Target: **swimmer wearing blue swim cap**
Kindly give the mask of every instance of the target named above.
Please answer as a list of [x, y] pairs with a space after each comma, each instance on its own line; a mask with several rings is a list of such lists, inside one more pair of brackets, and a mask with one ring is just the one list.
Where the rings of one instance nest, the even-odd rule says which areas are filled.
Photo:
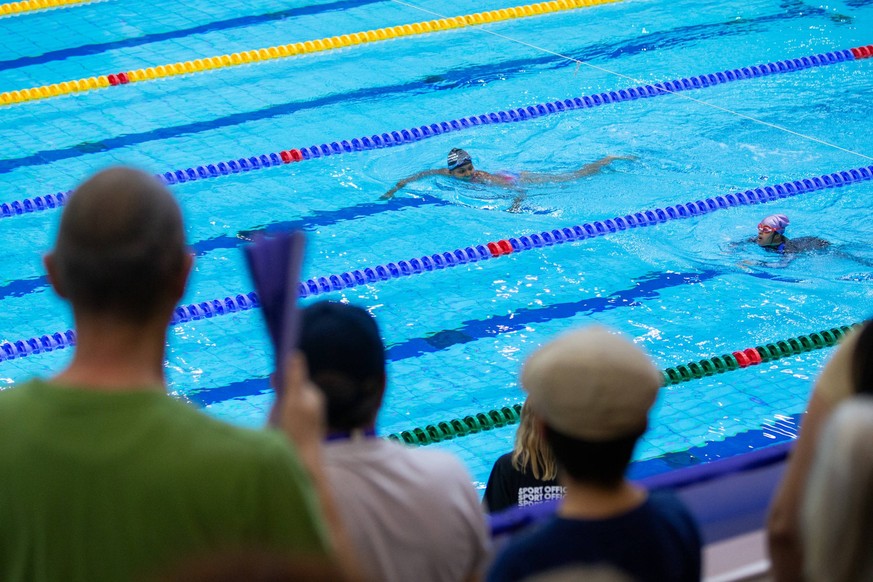
[[576, 180], [582, 177], [597, 174], [604, 167], [616, 160], [635, 160], [635, 156], [609, 156], [588, 164], [573, 172], [558, 174], [547, 174], [528, 172], [506, 172], [492, 173], [475, 169], [471, 155], [466, 151], [460, 148], [454, 148], [447, 154], [447, 168], [424, 170], [400, 181], [379, 199], [386, 200], [391, 199], [397, 191], [410, 183], [430, 176], [441, 175], [461, 180], [492, 185], [516, 190], [518, 194], [508, 211], [518, 211], [521, 202], [524, 198], [524, 192], [520, 187], [524, 185], [566, 182]]
[[[458, 148], [453, 148], [449, 153], [447, 157], [447, 167], [450, 172], [455, 172], [459, 170], [465, 170], [465, 173], [471, 173], [473, 169], [472, 159], [469, 153], [462, 149]], [[459, 177], [456, 173], [452, 175]]]

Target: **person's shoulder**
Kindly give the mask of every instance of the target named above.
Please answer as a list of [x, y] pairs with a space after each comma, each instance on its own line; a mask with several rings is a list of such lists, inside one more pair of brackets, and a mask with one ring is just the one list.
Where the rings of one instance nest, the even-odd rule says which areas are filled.
[[488, 580], [513, 580], [522, 579], [529, 575], [537, 572], [538, 557], [544, 555], [547, 550], [554, 548], [556, 544], [560, 545], [565, 539], [564, 532], [557, 531], [558, 519], [551, 517], [543, 522], [533, 525], [513, 536], [500, 550], [489, 573]]
[[14, 384], [5, 388], [0, 391], [0, 403], [9, 404], [26, 399], [31, 395], [34, 389], [38, 389], [45, 384], [42, 380], [34, 379], [18, 384]]
[[691, 514], [688, 508], [675, 493], [667, 490], [658, 490], [649, 493], [646, 505], [652, 511], [669, 516], [678, 516], [684, 519], [686, 517], [690, 518]]
[[40, 381], [35, 380], [20, 384], [16, 384], [0, 390], [0, 432], [7, 430], [13, 430], [14, 426], [24, 418], [31, 416], [45, 404], [45, 399], [39, 399], [35, 393], [44, 384]]
[[700, 546], [701, 542], [698, 525], [690, 510], [680, 498], [672, 492], [662, 490], [650, 493], [646, 504], [648, 511], [656, 517], [660, 523], [670, 527], [691, 545]]
[[195, 453], [206, 456], [222, 455], [228, 462], [232, 457], [242, 461], [256, 462], [290, 454], [291, 448], [286, 438], [278, 431], [271, 429], [256, 429], [237, 426], [210, 416], [186, 402], [167, 396], [164, 403], [165, 413], [165, 423], [186, 436], [189, 447]]
[[500, 469], [504, 470], [512, 466], [512, 457], [513, 453], [510, 451], [502, 455], [495, 461], [493, 466]]
[[443, 451], [418, 447], [410, 447], [402, 444], [391, 442], [387, 442], [382, 445], [384, 448], [383, 455], [390, 450], [391, 462], [395, 470], [401, 467], [409, 475], [415, 475], [414, 480], [420, 483], [434, 483], [433, 494], [448, 499], [456, 499], [476, 500], [474, 504], [478, 507], [478, 494], [475, 489], [471, 475], [462, 461], [453, 454]]
[[801, 252], [819, 250], [824, 249], [832, 245], [830, 242], [821, 238], [813, 236], [805, 236], [789, 239], [786, 243], [786, 250], [793, 252]]
[[0, 390], [0, 398], [10, 399], [19, 398], [26, 398], [35, 394], [35, 392], [44, 392], [50, 389], [47, 381], [41, 378], [32, 378], [23, 382], [13, 384]]
[[443, 471], [449, 474], [461, 475], [465, 478], [470, 479], [466, 468], [459, 458], [453, 454], [448, 452], [434, 449], [416, 448], [409, 447], [395, 443], [390, 443], [397, 448], [398, 454], [403, 454], [412, 462], [421, 466], [437, 472]]

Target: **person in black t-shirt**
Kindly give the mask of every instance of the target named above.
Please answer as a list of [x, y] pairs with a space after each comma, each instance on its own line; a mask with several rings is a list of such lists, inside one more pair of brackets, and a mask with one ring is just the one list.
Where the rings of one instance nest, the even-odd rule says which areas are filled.
[[493, 467], [486, 486], [483, 503], [489, 513], [495, 513], [512, 507], [532, 505], [562, 498], [565, 490], [557, 481], [557, 466], [552, 451], [545, 442], [541, 433], [536, 430], [527, 402], [522, 408], [513, 451], [498, 458]]

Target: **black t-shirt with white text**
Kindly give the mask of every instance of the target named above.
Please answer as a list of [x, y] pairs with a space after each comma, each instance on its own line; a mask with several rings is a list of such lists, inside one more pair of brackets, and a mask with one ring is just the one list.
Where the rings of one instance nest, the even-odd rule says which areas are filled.
[[483, 501], [488, 511], [494, 513], [513, 507], [533, 505], [547, 501], [561, 499], [564, 494], [564, 488], [559, 485], [556, 479], [552, 480], [544, 480], [536, 479], [529, 468], [524, 472], [519, 471], [514, 468], [511, 461], [512, 453], [505, 453], [495, 462], [487, 483]]

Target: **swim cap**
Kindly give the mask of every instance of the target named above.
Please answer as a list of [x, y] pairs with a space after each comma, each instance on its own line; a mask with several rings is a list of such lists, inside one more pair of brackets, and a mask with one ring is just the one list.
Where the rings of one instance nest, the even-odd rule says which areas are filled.
[[448, 154], [447, 162], [449, 171], [469, 163], [472, 164], [472, 158], [464, 149], [454, 148]]
[[775, 231], [781, 234], [790, 223], [789, 218], [783, 214], [774, 214], [763, 219], [760, 224], [771, 227]]

